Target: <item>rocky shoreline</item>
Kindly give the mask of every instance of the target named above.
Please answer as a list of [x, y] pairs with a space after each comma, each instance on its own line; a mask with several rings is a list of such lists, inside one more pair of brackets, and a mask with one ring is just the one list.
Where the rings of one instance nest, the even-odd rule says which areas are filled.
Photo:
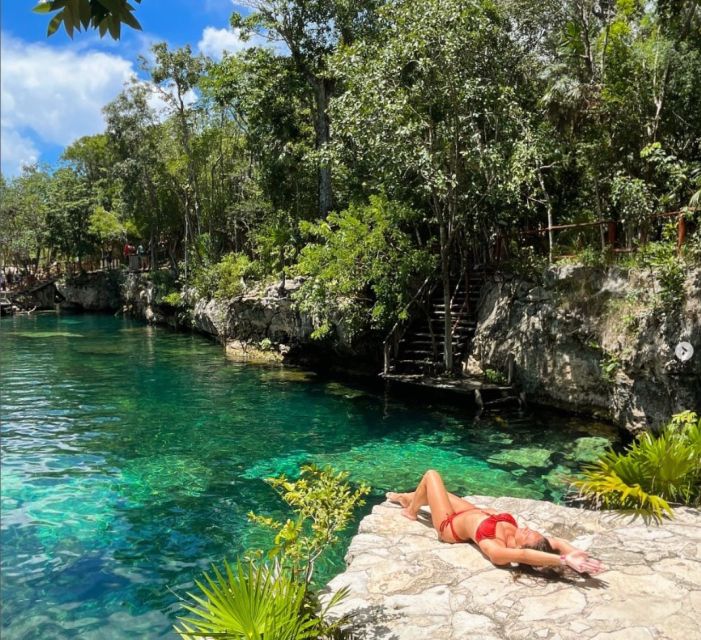
[[593, 578], [569, 572], [557, 578], [526, 574], [515, 579], [513, 570], [493, 566], [473, 544], [448, 544], [439, 542], [425, 511], [415, 523], [401, 516], [399, 506], [386, 502], [377, 506], [361, 523], [346, 555], [347, 569], [328, 584], [328, 595], [348, 587], [349, 595], [335, 610], [335, 615], [352, 614], [350, 626], [355, 637], [367, 640], [527, 640], [687, 640], [697, 637], [701, 615], [701, 514], [698, 509], [675, 508], [675, 518], [658, 524], [619, 512], [599, 512], [572, 508], [534, 500], [472, 496], [468, 498], [480, 505], [514, 513], [519, 524], [567, 539], [603, 561], [607, 570]]
[[[650, 302], [661, 286], [654, 273], [616, 268], [597, 269], [573, 265], [563, 265], [549, 268], [538, 281], [497, 273], [483, 287], [475, 336], [463, 367], [466, 374], [480, 376], [488, 369], [511, 374], [514, 385], [531, 402], [609, 421], [631, 433], [658, 428], [675, 412], [701, 408], [701, 269], [688, 270], [678, 306], [664, 310]], [[229, 357], [244, 361], [298, 364], [376, 378], [381, 368], [381, 336], [364, 336], [353, 341], [344, 333], [342, 319], [338, 320], [333, 339], [321, 343], [313, 339], [314, 320], [296, 310], [293, 297], [301, 282], [289, 279], [283, 289], [276, 284], [249, 290], [232, 300], [197, 299], [194, 291], [182, 292], [183, 304], [175, 307], [163, 301], [166, 291], [147, 273], [122, 273], [121, 280], [104, 273], [55, 284], [62, 308], [123, 311], [152, 323], [201, 332], [223, 344]], [[697, 347], [697, 355], [683, 364], [674, 356], [675, 345], [684, 339]]]

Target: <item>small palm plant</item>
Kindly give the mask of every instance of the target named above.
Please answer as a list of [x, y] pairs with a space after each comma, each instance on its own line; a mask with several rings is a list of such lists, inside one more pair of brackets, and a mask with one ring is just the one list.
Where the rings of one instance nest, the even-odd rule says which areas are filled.
[[693, 505], [701, 504], [701, 418], [691, 411], [676, 414], [657, 437], [649, 433], [642, 434], [624, 454], [607, 451], [596, 463], [584, 468], [583, 477], [570, 480], [572, 485], [577, 488], [582, 496], [603, 507], [629, 509], [661, 519], [665, 515], [674, 515], [669, 502]]
[[184, 605], [192, 616], [180, 618], [180, 628], [176, 624], [175, 629], [184, 640], [191, 640], [207, 638], [225, 638], [233, 640], [262, 640], [272, 638], [283, 640], [300, 640], [314, 637], [315, 618], [304, 613], [305, 585], [295, 582], [287, 575], [264, 563], [257, 564], [253, 562], [243, 563], [239, 561], [233, 570], [226, 561], [224, 573], [213, 566], [213, 576], [205, 573], [206, 585], [200, 581], [196, 583], [204, 597], [188, 594], [198, 606]]

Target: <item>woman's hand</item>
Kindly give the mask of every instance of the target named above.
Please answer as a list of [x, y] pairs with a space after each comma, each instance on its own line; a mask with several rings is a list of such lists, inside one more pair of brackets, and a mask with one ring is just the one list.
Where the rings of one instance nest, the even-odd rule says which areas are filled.
[[602, 571], [604, 568], [602, 564], [599, 560], [589, 557], [587, 552], [580, 550], [574, 550], [561, 557], [561, 562], [579, 573], [586, 573], [594, 575]]

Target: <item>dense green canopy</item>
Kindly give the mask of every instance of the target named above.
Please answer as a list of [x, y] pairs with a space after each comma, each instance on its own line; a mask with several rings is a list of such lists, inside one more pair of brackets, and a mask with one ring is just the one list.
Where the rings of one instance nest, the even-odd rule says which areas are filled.
[[[217, 62], [193, 55], [189, 47], [171, 51], [165, 43], [154, 46], [152, 62], [143, 64], [149, 79], [126, 87], [120, 96], [105, 107], [106, 131], [77, 141], [65, 150], [59, 171], [31, 166], [19, 178], [2, 181], [2, 261], [36, 269], [55, 259], [87, 259], [129, 241], [148, 245], [154, 264], [168, 262], [182, 282], [209, 282], [204, 293], [237, 290], [237, 286], [212, 286], [208, 272], [258, 279], [303, 275], [309, 277], [299, 295], [324, 334], [331, 318], [345, 313], [354, 330], [385, 330], [399, 317], [422, 279], [436, 269], [447, 283], [457, 255], [477, 262], [492, 256], [497, 237], [507, 258], [517, 262], [602, 249], [604, 226], [565, 231], [530, 253], [523, 230], [608, 219], [618, 223], [618, 246], [630, 248], [660, 237], [663, 219], [651, 215], [699, 204], [701, 189], [701, 9], [695, 0], [506, 0], [367, 0], [362, 2], [250, 0], [250, 15], [233, 14], [232, 25], [280, 43], [276, 49], [253, 47]], [[117, 38], [120, 22], [139, 28], [124, 0], [54, 0], [39, 7], [54, 14], [49, 30], [97, 27]], [[692, 212], [686, 260], [699, 259]], [[154, 112], [152, 95], [160, 95], [163, 110]]]

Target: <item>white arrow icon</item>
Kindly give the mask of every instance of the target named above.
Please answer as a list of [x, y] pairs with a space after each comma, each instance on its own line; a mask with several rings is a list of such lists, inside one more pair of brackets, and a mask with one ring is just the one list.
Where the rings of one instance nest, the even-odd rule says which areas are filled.
[[685, 341], [681, 341], [676, 347], [675, 352], [676, 357], [682, 362], [685, 362], [691, 359], [694, 353], [694, 349], [690, 343]]

